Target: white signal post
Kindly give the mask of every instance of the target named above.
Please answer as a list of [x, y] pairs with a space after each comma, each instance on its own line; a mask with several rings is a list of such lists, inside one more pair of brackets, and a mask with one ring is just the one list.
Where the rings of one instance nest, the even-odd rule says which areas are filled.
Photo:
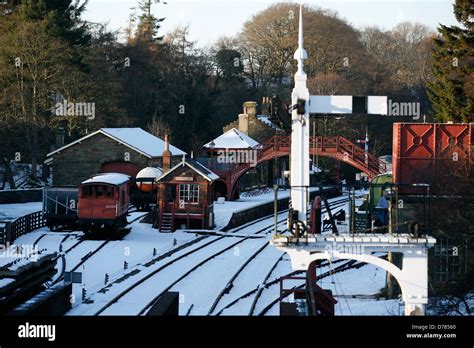
[[[362, 233], [343, 236], [330, 234], [308, 236], [305, 243], [295, 244], [287, 236], [279, 236], [275, 234], [272, 244], [278, 249], [288, 253], [291, 259], [293, 270], [307, 270], [311, 262], [322, 259], [350, 259], [372, 264], [390, 273], [396, 278], [401, 289], [406, 315], [424, 315], [428, 301], [428, 250], [436, 243], [435, 239], [429, 236], [425, 236], [414, 238], [409, 234], [385, 235], [378, 235]], [[304, 62], [307, 58], [307, 53], [303, 47], [303, 31], [302, 8], [300, 5], [298, 48], [293, 56], [298, 63], [298, 69], [295, 75], [295, 84], [292, 94], [292, 123], [290, 169], [291, 201], [293, 210], [298, 211], [298, 219], [306, 226], [310, 166], [309, 131], [310, 114], [348, 114], [361, 112], [360, 97], [346, 96], [310, 96], [306, 83], [308, 78], [304, 70]], [[387, 115], [387, 96], [367, 96], [365, 100], [365, 113], [375, 115]], [[392, 263], [373, 254], [377, 252], [399, 252], [403, 254], [403, 268], [399, 268]], [[304, 101], [305, 107], [304, 113], [298, 113], [298, 100]], [[366, 131], [365, 144], [366, 162], [368, 159], [368, 131]]]
[[299, 29], [298, 48], [294, 54], [294, 58], [298, 63], [298, 69], [295, 75], [295, 85], [292, 94], [292, 105], [296, 106], [299, 100], [305, 100], [305, 113], [302, 115], [298, 114], [297, 108], [293, 106], [292, 115], [291, 151], [290, 160], [290, 171], [291, 175], [290, 179], [292, 208], [298, 212], [298, 219], [306, 225], [306, 212], [308, 204], [308, 198], [307, 191], [310, 181], [309, 173], [310, 169], [309, 163], [310, 159], [309, 136], [309, 103], [310, 95], [307, 86], [307, 76], [304, 70], [304, 62], [307, 58], [307, 53], [303, 46], [303, 30], [302, 7], [300, 5], [299, 22]]
[[[293, 210], [298, 211], [298, 219], [306, 225], [307, 221], [306, 217], [306, 213], [308, 206], [308, 189], [310, 181], [310, 157], [309, 136], [310, 114], [343, 114], [360, 113], [361, 105], [357, 105], [360, 101], [360, 97], [356, 97], [348, 95], [340, 96], [336, 96], [310, 95], [307, 85], [307, 76], [304, 70], [304, 62], [308, 56], [306, 51], [303, 46], [303, 28], [302, 7], [300, 5], [299, 22], [298, 47], [294, 55], [294, 59], [298, 61], [298, 69], [295, 74], [294, 88], [292, 92], [292, 129], [291, 138], [290, 171], [291, 201]], [[375, 115], [387, 115], [387, 96], [368, 96], [364, 98], [365, 104], [362, 108], [365, 113]], [[305, 102], [305, 113], [299, 114], [296, 106], [299, 100]], [[365, 145], [366, 155], [366, 162], [368, 166], [368, 141]]]

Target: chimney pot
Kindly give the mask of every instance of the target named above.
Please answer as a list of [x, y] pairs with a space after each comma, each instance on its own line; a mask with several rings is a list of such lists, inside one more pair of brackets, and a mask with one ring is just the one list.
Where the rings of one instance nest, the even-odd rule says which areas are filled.
[[165, 141], [164, 139], [165, 145], [164, 143], [165, 148], [162, 154], [162, 172], [164, 173], [170, 169], [171, 167], [172, 154], [169, 149], [169, 137], [167, 133], [165, 136]]
[[256, 116], [257, 110], [256, 111], [257, 105], [257, 103], [256, 102], [248, 101], [243, 103], [243, 112], [244, 114], [248, 114], [250, 116]]

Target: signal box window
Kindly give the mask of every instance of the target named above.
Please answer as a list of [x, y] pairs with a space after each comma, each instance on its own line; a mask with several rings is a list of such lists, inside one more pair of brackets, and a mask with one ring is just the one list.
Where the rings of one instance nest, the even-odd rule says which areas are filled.
[[199, 199], [199, 185], [195, 184], [180, 184], [179, 187], [179, 197], [180, 201], [184, 201], [186, 203], [198, 203]]
[[176, 199], [176, 185], [172, 184], [166, 186], [166, 198], [167, 202], [174, 202]]

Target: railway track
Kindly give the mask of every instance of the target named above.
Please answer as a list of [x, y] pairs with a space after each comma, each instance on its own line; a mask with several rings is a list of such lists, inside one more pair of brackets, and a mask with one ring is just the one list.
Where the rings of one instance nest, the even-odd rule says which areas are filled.
[[[63, 250], [63, 244], [71, 235], [66, 233], [60, 241], [57, 249], [58, 253], [55, 259], [56, 261], [61, 258], [62, 262], [62, 268], [64, 268], [65, 264], [65, 260]], [[44, 238], [51, 237], [58, 237], [58, 234], [54, 233], [43, 233], [34, 241], [33, 246], [37, 246], [41, 240], [44, 240]], [[57, 283], [57, 281], [53, 280], [49, 281], [48, 280], [45, 284], [46, 287], [49, 287]], [[63, 274], [64, 270], [62, 269], [60, 274]]]
[[[82, 239], [65, 251], [65, 253], [57, 257], [62, 257], [63, 261], [63, 265], [61, 275], [52, 283], [55, 284], [63, 279], [66, 266], [66, 262], [65, 255], [67, 254], [81, 243], [85, 239]], [[81, 260], [71, 271], [73, 271], [77, 269], [87, 261], [108, 243], [108, 240], [102, 244], [96, 249], [94, 251], [87, 254]], [[270, 215], [258, 219], [243, 225], [233, 230], [233, 233], [240, 231], [248, 227], [267, 219], [274, 215]], [[132, 223], [142, 218], [145, 215], [141, 215], [128, 222], [127, 226], [123, 229], [129, 228]], [[289, 210], [285, 210], [281, 212], [280, 211], [279, 215], [287, 212]], [[130, 213], [138, 212], [138, 210], [134, 211], [130, 211]], [[166, 252], [167, 256], [171, 256], [169, 252]], [[219, 239], [226, 237], [224, 236], [216, 240], [221, 240]], [[62, 245], [60, 245], [60, 249], [62, 250]], [[283, 219], [279, 222], [284, 221]], [[39, 239], [43, 237], [42, 235]]]
[[[203, 249], [208, 246], [230, 236], [231, 235], [222, 235], [199, 247], [187, 252], [186, 253], [175, 258], [152, 272], [138, 281], [128, 288], [121, 292], [110, 301], [103, 307], [94, 314], [99, 315], [125, 295], [151, 277], [180, 260]], [[169, 257], [178, 252], [183, 250], [183, 246], [181, 246], [165, 253], [150, 261], [145, 266], [155, 263], [162, 260], [167, 257]], [[231, 234], [235, 234], [236, 232], [241, 231], [255, 224], [268, 219], [274, 215], [269, 216], [263, 217], [238, 227], [238, 228], [232, 230]], [[190, 243], [185, 247], [189, 247], [205, 238], [209, 238], [209, 236], [204, 236], [194, 240]], [[258, 234], [269, 229], [267, 226], [253, 234]], [[239, 243], [247, 239], [253, 237], [250, 235], [244, 238]], [[284, 214], [288, 210], [281, 212], [278, 215]], [[97, 292], [104, 292], [105, 287]], [[112, 282], [106, 288], [111, 286]], [[123, 279], [128, 275], [124, 275]], [[285, 221], [284, 219], [279, 222]]]
[[[237, 271], [230, 279], [223, 288], [218, 295], [214, 301], [210, 309], [207, 314], [211, 315], [214, 310], [216, 309], [217, 305], [225, 295], [229, 293], [233, 286], [233, 284], [236, 279], [243, 270], [260, 254], [270, 245], [266, 242], [244, 262]], [[331, 207], [339, 206], [343, 204], [347, 203], [347, 199], [345, 197], [344, 199], [331, 202]], [[267, 233], [271, 233], [272, 231], [273, 224], [270, 224], [268, 227]], [[286, 218], [278, 221], [279, 224], [286, 223]], [[158, 299], [160, 295], [155, 298]], [[279, 259], [283, 258], [281, 256]], [[168, 291], [171, 287], [167, 289]], [[256, 233], [260, 233], [260, 231]], [[187, 311], [190, 312], [190, 310]]]
[[[320, 280], [333, 275], [339, 273], [354, 269], [358, 269], [362, 267], [367, 265], [367, 263], [362, 262], [354, 260], [350, 260], [343, 263], [343, 264], [335, 268], [321, 274], [316, 277], [316, 280]], [[278, 297], [272, 301], [259, 312], [258, 316], [263, 316], [274, 306], [280, 301], [280, 297]], [[304, 284], [293, 287], [293, 289], [300, 289], [306, 286]], [[292, 294], [289, 293], [285, 295], [284, 294], [283, 298], [287, 297]], [[381, 257], [387, 259], [387, 255]], [[345, 260], [336, 260], [342, 262]], [[302, 270], [300, 273], [304, 273]], [[332, 262], [333, 264], [336, 262]]]
[[[62, 264], [61, 271], [60, 275], [55, 279], [57, 280], [52, 281], [52, 286], [58, 283], [64, 279], [64, 274], [66, 271], [66, 255], [68, 254], [87, 239], [83, 236], [75, 243], [69, 248], [63, 252], [63, 244], [71, 235], [69, 234], [64, 237], [59, 246], [60, 254], [56, 257], [62, 259]], [[88, 253], [82, 257], [80, 262], [73, 267], [70, 271], [71, 272], [75, 271], [97, 253], [111, 241], [107, 240], [102, 243], [94, 250]], [[130, 227], [132, 223], [142, 218], [144, 214], [133, 219], [129, 222], [127, 224], [124, 228]]]
[[212, 315], [218, 304], [224, 296], [224, 295], [229, 293], [234, 284], [235, 279], [236, 279], [252, 260], [254, 260], [257, 256], [263, 252], [263, 250], [270, 246], [270, 244], [266, 241], [262, 246], [257, 249], [257, 251], [252, 254], [240, 267], [226, 284], [212, 304], [211, 307], [208, 312], [207, 315]]
[[[224, 295], [229, 292], [233, 285], [233, 283], [238, 276], [250, 263], [253, 260], [269, 245], [268, 241], [263, 245], [246, 260], [237, 271], [226, 284], [212, 304], [210, 309], [207, 314], [211, 315]], [[223, 250], [210, 257], [206, 259], [200, 263], [195, 267], [189, 271], [185, 273], [182, 277], [170, 285], [150, 302], [145, 308], [140, 311], [139, 316], [145, 313], [147, 309], [151, 307], [162, 294], [169, 290], [187, 276], [202, 265], [213, 259], [216, 256], [222, 254]], [[344, 197], [343, 199], [331, 202], [330, 207], [335, 208], [347, 203], [348, 199]], [[273, 222], [269, 226], [263, 229], [256, 232], [255, 235], [261, 233], [265, 231], [272, 232], [273, 230]], [[286, 222], [286, 218], [276, 222], [279, 224]], [[250, 237], [248, 236], [241, 242], [242, 242]]]
[[[138, 287], [165, 269], [179, 261], [184, 259], [190, 255], [200, 251], [212, 244], [229, 237], [225, 235], [223, 236], [217, 237], [205, 244], [189, 251], [177, 257], [154, 270], [127, 288], [122, 291], [117, 295], [98, 311], [94, 315], [99, 315], [116, 303], [125, 296]], [[225, 247], [207, 257], [182, 275], [176, 280], [166, 287], [166, 289], [149, 301], [144, 308], [140, 310], [139, 315], [143, 314], [160, 296], [195, 270], [210, 260], [220, 255], [226, 251], [240, 244], [249, 239], [249, 236], [245, 237], [240, 237], [238, 241], [225, 245]], [[254, 234], [258, 234], [268, 230], [268, 226], [254, 233]], [[241, 230], [246, 227], [237, 229]], [[236, 229], [232, 232], [235, 233]]]
[[[320, 280], [330, 276], [334, 274], [346, 271], [352, 269], [359, 268], [367, 264], [353, 260], [345, 262], [341, 265], [316, 277], [316, 280]], [[272, 301], [259, 312], [257, 316], [262, 316], [266, 314], [270, 309], [280, 301], [280, 297], [278, 297]], [[293, 287], [292, 289], [300, 289], [306, 285], [304, 284]], [[289, 293], [282, 298], [284, 298], [290, 295], [292, 293]], [[354, 266], [355, 262], [359, 265]], [[300, 273], [304, 273], [303, 271]]]
[[[203, 236], [202, 239], [209, 238], [214, 238], [203, 245], [188, 251], [176, 257], [164, 264], [153, 270], [133, 284], [121, 291], [103, 306], [93, 314], [100, 315], [106, 311], [135, 289], [137, 289], [160, 272], [191, 255], [196, 253], [225, 238], [238, 236], [231, 236], [239, 231], [247, 229], [255, 224], [273, 217], [273, 215], [269, 215], [243, 225], [235, 229], [234, 228], [230, 234], [215, 237]], [[263, 228], [258, 231], [246, 236], [242, 236], [240, 240], [225, 246], [218, 251], [207, 257], [182, 275], [168, 286], [150, 301], [140, 310], [139, 314], [143, 314], [164, 292], [170, 289], [198, 268], [223, 253], [239, 244], [244, 242], [257, 234], [267, 233], [271, 233], [273, 226], [273, 220], [270, 225]], [[224, 289], [221, 296], [215, 300], [215, 305], [213, 304], [211, 314], [225, 293], [225, 289], [232, 289], [232, 283], [245, 268], [259, 253], [256, 252], [245, 264], [240, 267], [238, 272], [232, 276], [230, 280]], [[149, 266], [192, 246], [195, 243], [191, 243], [183, 249], [182, 246], [167, 252], [148, 262]], [[109, 241], [106, 241], [92, 252], [86, 254], [76, 266], [71, 270], [73, 271], [77, 269], [86, 262], [94, 255], [98, 253]], [[348, 198], [343, 198], [330, 203], [331, 209], [337, 205], [346, 204]], [[64, 253], [67, 253], [83, 241], [79, 241]], [[258, 249], [264, 250], [269, 243], [266, 243]], [[279, 217], [289, 210], [283, 210], [278, 215]], [[139, 216], [129, 223], [129, 225], [133, 222], [143, 217]], [[286, 221], [286, 216], [278, 222], [281, 223]], [[283, 255], [280, 255], [279, 261], [283, 260]], [[276, 266], [276, 264], [272, 267], [272, 271]], [[97, 292], [100, 293], [104, 288]], [[56, 280], [59, 281], [61, 277]]]
[[[247, 265], [261, 253], [269, 244], [268, 242], [256, 251], [239, 269], [231, 278], [219, 294], [208, 313], [208, 316], [212, 314], [220, 301], [224, 296], [224, 295], [228, 294], [233, 286], [234, 281]], [[258, 300], [265, 287], [263, 286], [269, 278], [274, 270], [282, 259], [285, 253], [281, 253], [281, 254], [277, 261], [273, 264], [262, 283], [255, 289], [236, 299], [238, 300], [247, 297], [256, 292], [257, 293], [252, 303], [251, 307], [249, 311], [249, 315], [252, 315]], [[348, 201], [347, 197], [339, 200], [334, 201], [329, 204], [330, 208], [334, 209], [346, 204]], [[222, 314], [223, 310], [231, 307], [228, 305], [221, 309], [217, 314], [218, 315]], [[323, 206], [322, 213], [327, 212]], [[279, 223], [285, 222], [287, 220], [280, 220]], [[239, 301], [233, 301], [230, 303], [234, 304]]]
[[105, 240], [107, 241], [103, 241], [97, 248], [92, 251], [88, 252], [85, 256], [82, 257], [80, 262], [75, 265], [70, 271], [70, 272], [74, 272], [76, 270], [86, 262], [93, 256], [96, 254], [103, 248], [112, 241], [108, 240]]
[[255, 295], [248, 313], [249, 316], [252, 316], [255, 309], [255, 307], [264, 289], [263, 285], [267, 282], [271, 275], [278, 265], [283, 259], [286, 253], [282, 252], [280, 256], [267, 273], [261, 284], [257, 287], [257, 291]]
[[[230, 308], [240, 301], [254, 294], [256, 294], [253, 301], [249, 311], [249, 315], [253, 315], [257, 302], [263, 291], [264, 291], [270, 287], [279, 284], [280, 277], [268, 282], [268, 280], [275, 269], [282, 260], [286, 253], [282, 253], [280, 257], [274, 264], [267, 274], [264, 280], [260, 285], [253, 289], [236, 298], [220, 309], [215, 315], [222, 315], [225, 310]], [[294, 271], [285, 275], [290, 276], [297, 275], [305, 272], [303, 271]], [[331, 263], [328, 261], [324, 261], [317, 267], [319, 268], [326, 267]], [[333, 264], [336, 263], [343, 262], [343, 260], [337, 260], [332, 262]]]
[[[181, 251], [186, 248], [190, 247], [204, 239], [208, 238], [210, 237], [206, 235], [195, 239], [183, 245], [166, 252], [153, 259], [145, 264], [145, 266], [149, 266], [155, 263], [173, 255], [176, 253]], [[154, 271], [154, 274], [159, 271], [169, 266], [175, 262], [187, 256], [200, 250], [205, 247], [218, 241], [229, 236], [224, 235], [216, 238], [205, 244], [205, 245], [192, 250], [172, 260], [165, 265]], [[240, 231], [246, 228], [248, 228], [250, 224], [246, 224], [236, 229], [233, 233]], [[99, 293], [102, 292], [113, 284], [113, 282], [107, 286], [98, 291]], [[139, 280], [138, 285], [149, 277], [146, 275], [145, 279]], [[102, 308], [96, 315], [100, 314], [100, 313], [107, 308]], [[265, 217], [258, 220], [261, 221], [265, 220]], [[127, 274], [119, 279], [126, 278]], [[88, 260], [84, 260], [80, 263], [82, 264]], [[131, 222], [135, 221], [141, 217], [136, 218]], [[69, 249], [71, 249], [77, 245], [75, 245]], [[90, 259], [91, 255], [86, 259]], [[94, 255], [97, 251], [99, 250], [95, 250]], [[60, 280], [58, 277], [58, 281]]]
[[40, 235], [33, 243], [33, 248], [35, 248], [41, 239], [43, 239], [47, 234], [48, 233], [44, 233]]
[[[164, 293], [180, 282], [201, 266], [230, 249], [250, 238], [253, 235], [249, 235], [241, 240], [226, 247], [211, 255], [200, 262], [190, 269], [169, 285], [149, 302], [147, 304], [139, 313], [140, 316], [145, 313], [156, 301]], [[109, 303], [95, 314], [98, 315], [104, 312], [104, 311], [122, 298], [126, 296], [136, 288], [165, 268], [176, 261], [175, 259], [174, 261], [163, 266], [152, 272], [144, 278], [130, 287], [124, 290], [112, 299]], [[266, 226], [253, 234], [256, 235], [265, 232], [272, 232], [273, 222], [268, 226]], [[239, 270], [237, 273], [241, 272], [259, 252], [256, 252]], [[230, 285], [230, 284], [224, 288], [220, 296], [215, 301], [214, 309], [217, 304]], [[341, 204], [342, 200], [346, 204], [347, 200], [346, 198], [331, 203], [335, 205]], [[234, 233], [248, 227], [245, 225], [232, 231]], [[286, 221], [286, 217], [278, 222], [278, 223], [282, 223]], [[247, 225], [249, 226], [254, 225], [255, 221]], [[180, 259], [190, 255], [189, 254], [185, 254]], [[237, 274], [232, 277], [234, 279], [239, 275]], [[265, 246], [262, 245], [262, 251]], [[266, 219], [258, 219], [262, 221]]]

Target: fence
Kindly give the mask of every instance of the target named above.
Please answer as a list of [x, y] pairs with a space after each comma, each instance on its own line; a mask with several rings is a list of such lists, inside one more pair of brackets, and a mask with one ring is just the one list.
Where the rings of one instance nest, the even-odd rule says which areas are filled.
[[458, 231], [459, 235], [448, 236], [446, 235], [436, 236], [437, 240], [437, 245], [429, 251], [429, 267], [430, 281], [434, 288], [438, 294], [457, 292], [458, 294], [462, 294], [464, 290], [472, 289], [472, 276], [474, 273], [474, 237], [463, 235]]
[[7, 226], [5, 222], [0, 222], [0, 245], [5, 245], [6, 243], [6, 226]]
[[[266, 203], [260, 204], [256, 206], [239, 211], [233, 213], [231, 219], [225, 227], [220, 230], [222, 231], [227, 231], [234, 228], [244, 225], [244, 224], [263, 217], [271, 215], [274, 213], [274, 200]], [[332, 198], [336, 197], [340, 195], [340, 191], [333, 187], [333, 188], [324, 189], [319, 191], [311, 191], [309, 194], [310, 199], [314, 199], [315, 195], [319, 195], [326, 198]], [[287, 197], [278, 199], [277, 208], [279, 212], [288, 209], [290, 197]]]
[[0, 240], [2, 244], [13, 243], [15, 239], [36, 229], [46, 226], [46, 222], [42, 210], [31, 214], [29, 214], [12, 221], [0, 221]]

